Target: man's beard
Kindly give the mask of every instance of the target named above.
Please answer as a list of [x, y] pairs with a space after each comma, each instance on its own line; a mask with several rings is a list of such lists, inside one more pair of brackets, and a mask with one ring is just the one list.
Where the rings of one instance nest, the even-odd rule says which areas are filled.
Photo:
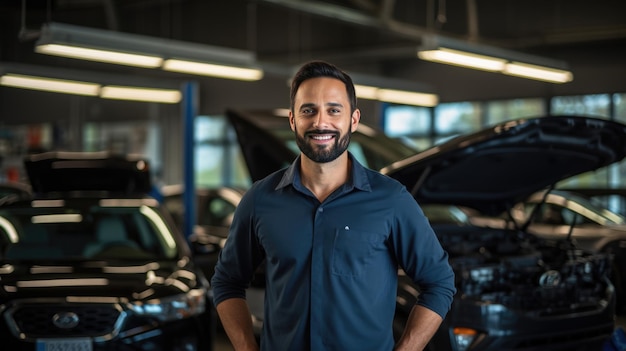
[[[303, 154], [313, 161], [319, 163], [325, 163], [330, 162], [336, 159], [345, 151], [346, 151], [349, 145], [351, 137], [351, 133], [349, 132], [341, 138], [339, 133], [335, 131], [321, 130], [310, 131], [305, 133], [303, 137], [301, 137], [296, 129], [295, 133], [297, 145]], [[308, 137], [315, 134], [333, 134], [335, 142], [333, 145], [325, 145], [321, 146], [307, 141]]]

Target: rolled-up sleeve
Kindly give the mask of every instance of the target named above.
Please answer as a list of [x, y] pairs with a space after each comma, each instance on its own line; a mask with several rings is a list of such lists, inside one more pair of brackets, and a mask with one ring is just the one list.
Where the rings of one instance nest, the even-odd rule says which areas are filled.
[[448, 261], [448, 254], [442, 247], [435, 233], [421, 208], [407, 190], [403, 190], [396, 201], [395, 222], [396, 227], [393, 233], [392, 243], [400, 266], [416, 285], [420, 293], [417, 303], [437, 313], [444, 319], [450, 309], [454, 294], [456, 293], [454, 273]]
[[253, 228], [253, 214], [254, 190], [250, 189], [244, 196], [238, 206], [234, 214], [234, 218], [224, 248], [220, 251], [214, 274], [211, 279], [211, 285], [213, 290], [214, 302], [216, 306], [221, 302], [230, 298], [245, 298], [247, 289], [253, 277], [255, 271], [262, 259], [262, 254], [256, 237]]

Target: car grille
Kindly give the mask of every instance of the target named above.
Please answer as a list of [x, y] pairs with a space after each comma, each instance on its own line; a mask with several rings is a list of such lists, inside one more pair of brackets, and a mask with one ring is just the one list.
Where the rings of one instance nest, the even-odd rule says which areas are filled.
[[[18, 337], [24, 339], [33, 339], [47, 337], [87, 337], [108, 339], [118, 334], [123, 321], [126, 315], [118, 305], [114, 304], [58, 304], [52, 305], [37, 303], [16, 304], [6, 312], [5, 317], [13, 332]], [[66, 321], [58, 321], [63, 318]]]

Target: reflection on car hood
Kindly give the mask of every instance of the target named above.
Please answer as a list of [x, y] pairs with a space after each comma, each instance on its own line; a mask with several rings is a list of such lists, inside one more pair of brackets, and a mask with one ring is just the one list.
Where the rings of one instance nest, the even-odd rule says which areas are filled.
[[0, 266], [0, 279], [3, 287], [0, 291], [0, 299], [4, 299], [9, 296], [17, 296], [21, 298], [36, 297], [63, 297], [68, 296], [68, 288], [71, 287], [72, 296], [92, 297], [105, 296], [129, 300], [153, 299], [171, 295], [177, 293], [184, 293], [195, 287], [203, 284], [190, 267], [179, 267], [178, 262], [165, 261], [153, 262], [134, 265], [99, 262], [91, 261], [81, 265], [56, 262], [45, 264], [6, 263]]
[[380, 171], [402, 182], [420, 203], [444, 203], [472, 207], [486, 214], [496, 215], [505, 211], [519, 201], [533, 193], [566, 178], [603, 167], [621, 160], [626, 154], [626, 126], [613, 121], [577, 116], [548, 116], [540, 118], [524, 119], [506, 122], [475, 133], [456, 138], [386, 167]]

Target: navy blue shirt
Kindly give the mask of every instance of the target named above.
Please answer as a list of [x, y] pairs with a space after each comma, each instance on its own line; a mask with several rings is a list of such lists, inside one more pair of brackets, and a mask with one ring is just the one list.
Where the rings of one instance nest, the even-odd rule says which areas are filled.
[[417, 202], [399, 182], [362, 166], [350, 155], [352, 164], [351, 179], [321, 203], [301, 182], [299, 171], [300, 157], [290, 166], [255, 183], [246, 193], [236, 210], [229, 237], [220, 255], [212, 281], [215, 304], [232, 297], [245, 298], [245, 292], [257, 267], [266, 258], [266, 284], [263, 332], [261, 338], [261, 349], [274, 351], [335, 350], [392, 350], [394, 346], [392, 323], [395, 311], [398, 268], [402, 268], [420, 288], [419, 303], [445, 318], [455, 292], [454, 275], [444, 251]]

